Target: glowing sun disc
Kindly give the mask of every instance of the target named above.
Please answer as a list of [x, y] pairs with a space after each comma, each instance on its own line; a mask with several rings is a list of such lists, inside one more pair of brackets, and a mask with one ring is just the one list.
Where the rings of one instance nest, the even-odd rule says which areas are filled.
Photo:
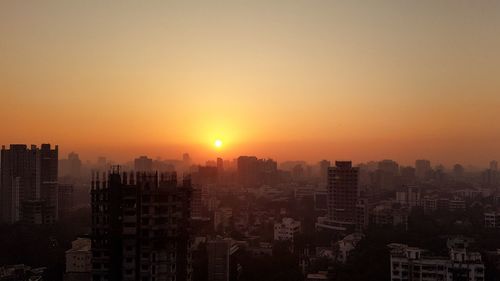
[[216, 141], [215, 139], [214, 145], [217, 149], [218, 148], [222, 147], [223, 144], [221, 140], [217, 139]]

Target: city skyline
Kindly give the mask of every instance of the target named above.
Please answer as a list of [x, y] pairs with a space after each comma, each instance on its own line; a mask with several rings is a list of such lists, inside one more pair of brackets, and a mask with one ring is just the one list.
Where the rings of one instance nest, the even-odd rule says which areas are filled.
[[[374, 3], [349, 2], [255, 1], [250, 3], [226, 1], [206, 2], [121, 2], [119, 6], [95, 1], [32, 3], [7, 1], [0, 4], [0, 29], [3, 39], [0, 45], [0, 119], [3, 125], [0, 143], [50, 143], [60, 145], [62, 156], [75, 150], [86, 160], [102, 155], [121, 161], [143, 154], [168, 158], [187, 152], [198, 162], [219, 157], [233, 159], [240, 155], [256, 155], [282, 161], [300, 159], [314, 162], [323, 159], [347, 159], [357, 162], [390, 159], [409, 164], [420, 158], [447, 165], [458, 163], [486, 166], [489, 161], [500, 158], [500, 125], [495, 119], [500, 102], [498, 75], [500, 71], [499, 37], [495, 35], [500, 22], [500, 2], [433, 1], [409, 2], [385, 1]], [[222, 148], [214, 150], [213, 143], [218, 138], [224, 143]]]

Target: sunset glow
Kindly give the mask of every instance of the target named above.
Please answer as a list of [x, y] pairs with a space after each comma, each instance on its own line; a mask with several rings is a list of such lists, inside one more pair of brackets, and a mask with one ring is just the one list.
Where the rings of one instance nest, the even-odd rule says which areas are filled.
[[1, 143], [58, 143], [63, 154], [78, 150], [84, 159], [93, 159], [102, 154], [125, 161], [141, 153], [161, 157], [173, 157], [189, 151], [194, 159], [202, 161], [212, 157], [212, 140], [221, 137], [232, 149], [225, 149], [226, 157], [232, 158], [242, 154], [253, 154], [285, 160], [301, 157], [314, 162], [323, 157], [352, 159], [356, 162], [388, 158], [410, 163], [417, 157], [431, 158], [449, 163], [460, 160], [483, 163], [500, 152], [491, 152], [500, 139], [500, 122], [493, 122], [500, 106], [500, 39], [495, 28], [500, 25], [500, 1], [460, 2], [448, 1], [381, 1], [365, 3], [346, 1], [253, 1], [243, 4], [238, 1], [198, 2], [120, 2], [120, 9], [97, 1], [52, 1], [48, 4], [37, 2], [5, 1], [0, 4], [0, 31], [3, 37], [0, 47], [0, 117], [3, 131], [0, 137]]

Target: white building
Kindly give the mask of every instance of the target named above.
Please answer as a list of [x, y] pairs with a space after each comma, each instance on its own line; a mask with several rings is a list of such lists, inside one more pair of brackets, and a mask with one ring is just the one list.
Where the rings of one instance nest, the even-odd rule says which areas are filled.
[[467, 252], [466, 248], [451, 248], [449, 257], [441, 257], [429, 255], [425, 250], [418, 248], [412, 247], [402, 244], [393, 243], [388, 245], [391, 251], [390, 255], [391, 281], [416, 280], [414, 281], [435, 280], [451, 281], [455, 280], [484, 281], [484, 265], [481, 260], [481, 254], [477, 252]]
[[341, 240], [337, 242], [338, 251], [336, 257], [337, 261], [341, 262], [342, 263], [346, 263], [348, 257], [351, 251], [355, 249], [357, 245], [362, 239], [364, 237], [363, 234], [359, 233], [353, 233], [349, 235], [348, 235]]
[[283, 241], [289, 241], [293, 242], [294, 240], [295, 235], [297, 235], [301, 230], [301, 223], [291, 218], [284, 218], [283, 217], [282, 222], [276, 223], [274, 225], [274, 240]]
[[91, 272], [92, 268], [91, 259], [91, 240], [87, 238], [79, 238], [76, 240], [72, 241], [72, 248], [66, 251], [65, 255], [66, 257], [66, 272], [64, 275], [64, 280], [90, 280]]

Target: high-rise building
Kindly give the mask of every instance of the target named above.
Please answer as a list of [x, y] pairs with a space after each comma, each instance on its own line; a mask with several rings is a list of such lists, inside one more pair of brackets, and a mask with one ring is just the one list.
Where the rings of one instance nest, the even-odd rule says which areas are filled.
[[81, 177], [82, 162], [79, 157], [80, 156], [76, 153], [72, 152], [68, 154], [67, 159], [61, 159], [59, 162], [59, 176], [62, 177], [69, 177], [74, 179], [76, 178], [77, 179]]
[[428, 178], [432, 170], [431, 166], [431, 162], [428, 160], [416, 160], [415, 165], [416, 173], [416, 177], [419, 179], [424, 179]]
[[153, 161], [152, 159], [147, 157], [148, 156], [140, 156], [134, 160], [134, 167], [135, 171], [142, 172], [151, 172], [153, 169]]
[[494, 160], [490, 162], [490, 166], [489, 164], [491, 170], [496, 171], [498, 170], [498, 162], [495, 160]]
[[217, 169], [220, 175], [221, 174], [224, 172], [224, 162], [222, 158], [217, 158]]
[[225, 281], [236, 280], [238, 272], [238, 265], [234, 257], [238, 250], [239, 249], [237, 245], [232, 239], [228, 238], [222, 239], [223, 238], [218, 238], [207, 242], [208, 264], [208, 281]]
[[359, 169], [356, 167], [352, 167], [352, 163], [349, 161], [335, 161], [335, 167], [328, 168], [328, 218], [331, 224], [332, 228], [339, 230], [346, 231], [354, 230], [356, 222], [356, 207], [358, 199], [358, 177]]
[[154, 280], [158, 281], [175, 280], [191, 280], [192, 272], [191, 264], [190, 213], [191, 183], [189, 178], [185, 178], [182, 185], [178, 186], [176, 173], [123, 173], [121, 176], [118, 168], [114, 168], [110, 173], [100, 178], [98, 174], [93, 176], [91, 193], [92, 201], [92, 280]]
[[257, 157], [251, 156], [240, 156], [237, 160], [237, 174], [238, 180], [241, 184], [248, 185], [252, 185], [257, 183], [258, 179], [258, 170], [259, 170]]
[[277, 172], [277, 162], [271, 159], [259, 159], [254, 156], [240, 156], [237, 160], [237, 175], [239, 183], [248, 186], [256, 187], [258, 185], [265, 183], [269, 183], [275, 180]]
[[1, 175], [0, 180], [1, 220], [6, 223], [13, 223], [18, 221], [22, 221], [26, 223], [41, 224], [54, 223], [58, 217], [57, 205], [58, 167], [58, 146], [53, 150], [49, 144], [42, 144], [40, 148], [33, 145], [29, 148], [25, 145], [14, 144], [7, 149], [3, 146], [1, 152]]
[[460, 179], [463, 178], [465, 171], [464, 167], [460, 164], [455, 164], [453, 167], [453, 175], [456, 179]]

